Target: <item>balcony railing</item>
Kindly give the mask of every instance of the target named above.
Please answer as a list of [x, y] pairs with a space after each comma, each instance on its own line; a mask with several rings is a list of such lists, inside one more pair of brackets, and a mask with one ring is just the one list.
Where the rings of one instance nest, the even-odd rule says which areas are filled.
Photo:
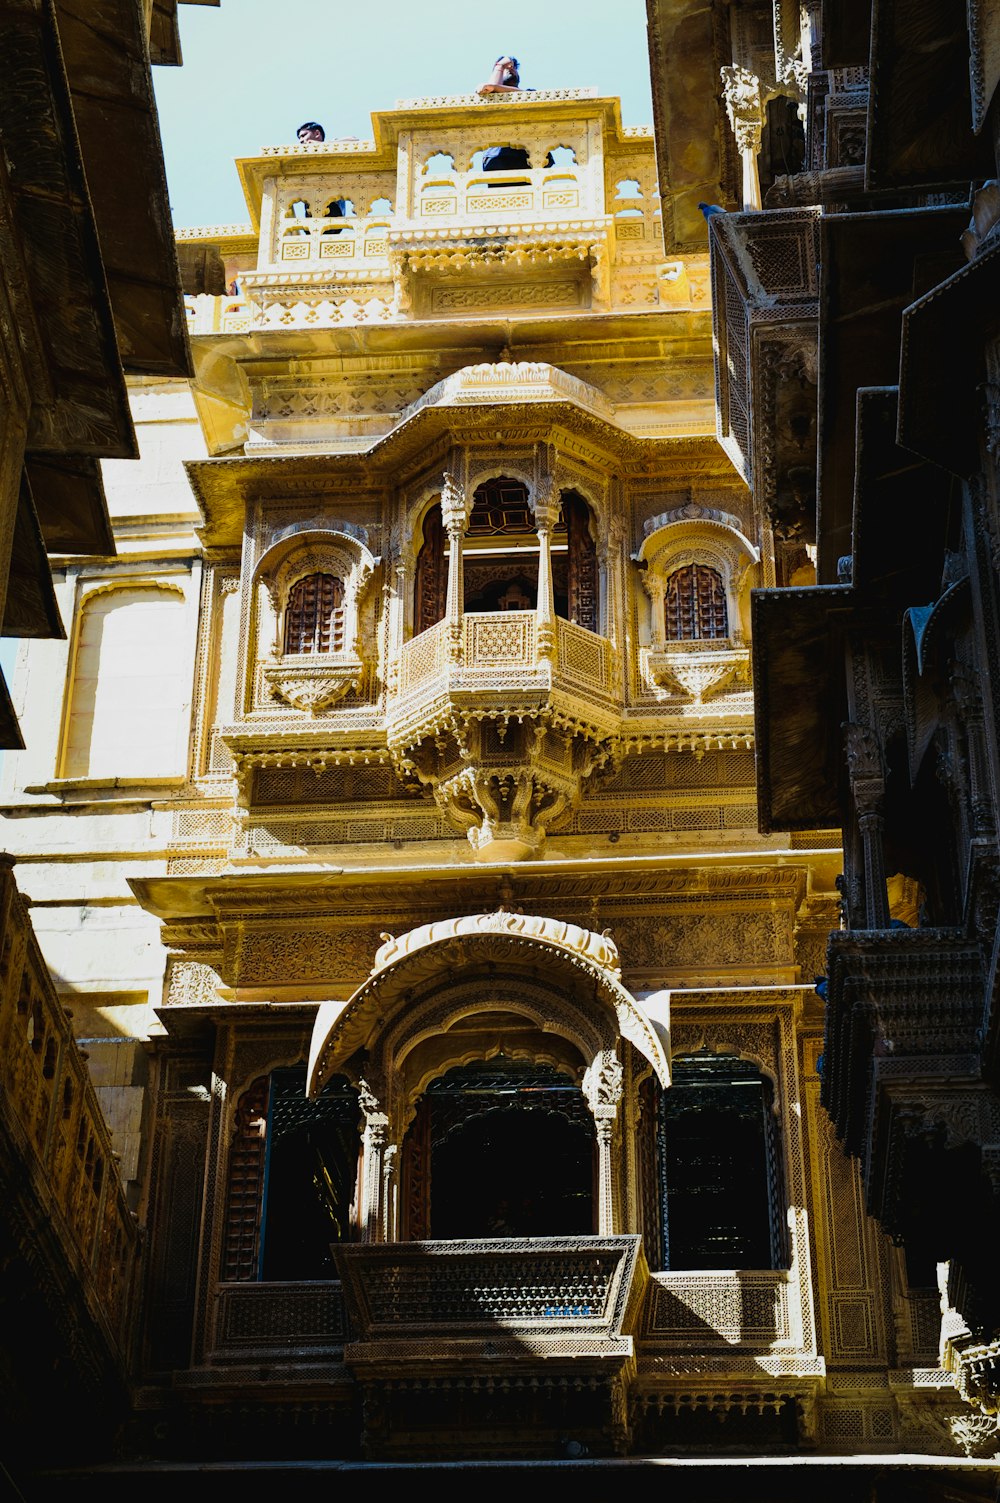
[[[126, 1203], [109, 1132], [88, 1074], [85, 1055], [75, 1044], [68, 1017], [55, 992], [7, 858], [0, 858], [0, 1129], [23, 1169], [23, 1191], [34, 1219], [41, 1216], [48, 1233], [46, 1247], [31, 1249], [37, 1265], [49, 1254], [74, 1271], [87, 1306], [101, 1328], [103, 1341], [121, 1366], [128, 1347], [138, 1235], [137, 1223]], [[53, 1272], [39, 1267], [42, 1284], [54, 1283]]]
[[528, 691], [559, 684], [610, 697], [613, 689], [613, 650], [610, 641], [572, 622], [557, 617], [555, 654], [551, 662], [539, 656], [537, 618], [534, 611], [468, 613], [462, 617], [461, 660], [453, 663], [449, 656], [449, 625], [443, 620], [404, 644], [400, 659], [399, 692], [405, 697], [432, 689], [437, 681], [463, 688], [506, 686], [515, 672], [517, 685]]
[[336, 1249], [353, 1340], [344, 1352], [348, 1365], [385, 1359], [387, 1349], [418, 1362], [429, 1355], [437, 1362], [446, 1346], [454, 1350], [470, 1342], [480, 1356], [486, 1339], [508, 1356], [566, 1355], [572, 1350], [617, 1358], [629, 1355], [648, 1276], [639, 1236], [543, 1237], [520, 1241], [514, 1239], [350, 1245]]

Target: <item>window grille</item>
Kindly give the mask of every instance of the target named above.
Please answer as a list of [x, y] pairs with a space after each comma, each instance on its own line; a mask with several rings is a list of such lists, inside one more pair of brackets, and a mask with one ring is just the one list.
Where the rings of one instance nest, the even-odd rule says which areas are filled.
[[344, 623], [344, 588], [342, 579], [330, 574], [317, 573], [306, 576], [295, 583], [290, 591], [286, 608], [284, 653], [289, 654], [313, 654], [343, 651]]
[[694, 563], [676, 571], [668, 577], [665, 595], [665, 620], [667, 640], [706, 639], [726, 638], [729, 634], [727, 605], [724, 584], [719, 572], [708, 566]]

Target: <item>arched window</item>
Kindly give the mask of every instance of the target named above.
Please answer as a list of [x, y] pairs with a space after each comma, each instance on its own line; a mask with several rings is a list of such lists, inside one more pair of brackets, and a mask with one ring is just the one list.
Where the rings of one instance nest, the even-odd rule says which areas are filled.
[[737, 1057], [705, 1051], [674, 1059], [672, 1085], [661, 1094], [657, 1130], [663, 1208], [662, 1233], [664, 1266], [671, 1270], [767, 1269], [787, 1266], [786, 1239], [779, 1128], [773, 1109], [773, 1084], [754, 1064]]
[[224, 1281], [300, 1280], [336, 1278], [330, 1244], [353, 1240], [357, 1169], [360, 1144], [358, 1092], [342, 1077], [335, 1077], [315, 1101], [305, 1096], [305, 1068], [299, 1065], [258, 1077], [239, 1100], [230, 1154], [222, 1272]]
[[444, 543], [444, 535], [440, 507], [435, 503], [424, 517], [421, 546], [417, 557], [414, 610], [414, 635], [419, 634], [443, 619], [445, 614], [447, 578]]
[[728, 638], [729, 632], [725, 587], [720, 572], [706, 565], [693, 563], [673, 572], [667, 579], [665, 595], [665, 627], [667, 640]]
[[284, 654], [304, 654], [335, 653], [343, 650], [344, 623], [344, 586], [341, 578], [328, 573], [314, 573], [300, 579], [290, 588], [285, 613]]

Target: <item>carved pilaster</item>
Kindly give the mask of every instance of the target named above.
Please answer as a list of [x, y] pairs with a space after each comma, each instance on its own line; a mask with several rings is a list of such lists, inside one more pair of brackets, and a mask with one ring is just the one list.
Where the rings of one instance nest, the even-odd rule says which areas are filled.
[[464, 489], [452, 474], [446, 472], [441, 495], [441, 507], [442, 519], [449, 541], [446, 617], [448, 623], [449, 655], [452, 662], [460, 662], [462, 658], [462, 624], [464, 593], [463, 564], [463, 543], [471, 509], [471, 502]]
[[883, 812], [885, 788], [884, 766], [876, 737], [870, 729], [849, 721], [844, 727], [846, 752], [852, 793], [862, 842], [865, 926], [870, 929], [883, 929], [889, 926], [889, 911], [882, 838], [884, 825]]
[[553, 477], [547, 476], [539, 486], [534, 501], [534, 513], [539, 546], [538, 584], [536, 613], [537, 619], [537, 655], [540, 660], [551, 660], [555, 652], [556, 636], [554, 596], [552, 572], [551, 545], [552, 532], [558, 519], [559, 505], [559, 492]]
[[584, 1079], [584, 1090], [595, 1121], [598, 1152], [598, 1232], [602, 1235], [611, 1234], [618, 1230], [619, 1188], [615, 1172], [615, 1141], [619, 1107], [623, 1092], [623, 1072], [621, 1063], [614, 1050], [603, 1050], [596, 1057]]
[[758, 168], [758, 156], [760, 151], [763, 120], [760, 79], [748, 69], [734, 65], [721, 68], [724, 95], [729, 121], [735, 137], [743, 168], [742, 197], [744, 210], [759, 210], [762, 206]]

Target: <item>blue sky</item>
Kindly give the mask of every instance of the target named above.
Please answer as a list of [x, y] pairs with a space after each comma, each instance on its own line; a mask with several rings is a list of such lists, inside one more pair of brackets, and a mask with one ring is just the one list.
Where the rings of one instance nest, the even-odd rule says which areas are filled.
[[644, 0], [580, 0], [574, 5], [546, 5], [543, 0], [505, 0], [494, 20], [464, 0], [226, 0], [217, 8], [180, 5], [183, 67], [153, 69], [175, 226], [242, 222], [247, 216], [232, 159], [256, 154], [262, 146], [293, 140], [296, 126], [304, 119], [320, 120], [329, 136], [371, 136], [370, 111], [391, 107], [398, 98], [471, 92], [486, 78], [498, 53], [517, 55], [523, 84], [539, 88], [586, 86], [621, 97], [625, 124], [651, 124]]

